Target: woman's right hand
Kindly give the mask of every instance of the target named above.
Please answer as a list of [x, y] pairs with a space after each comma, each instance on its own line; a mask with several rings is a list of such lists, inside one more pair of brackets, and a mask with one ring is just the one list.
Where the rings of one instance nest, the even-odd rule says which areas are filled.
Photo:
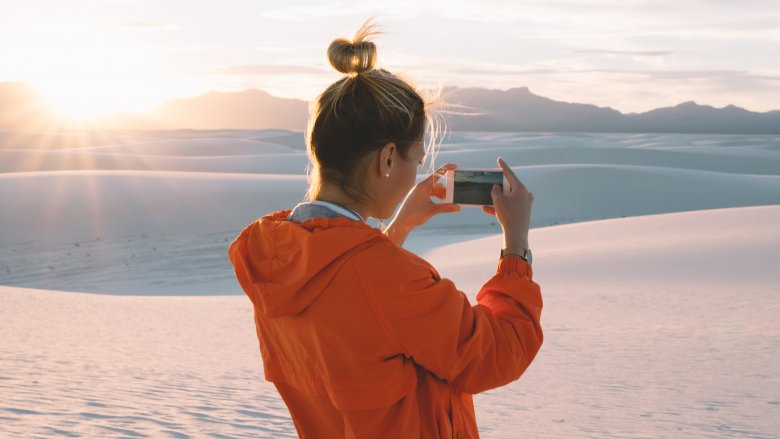
[[483, 206], [483, 212], [496, 216], [504, 232], [504, 245], [508, 253], [522, 254], [522, 249], [529, 248], [528, 241], [528, 236], [530, 223], [531, 209], [534, 198], [510, 167], [500, 157], [496, 160], [510, 186], [510, 191], [504, 195], [500, 185], [494, 185], [491, 194], [494, 206]]

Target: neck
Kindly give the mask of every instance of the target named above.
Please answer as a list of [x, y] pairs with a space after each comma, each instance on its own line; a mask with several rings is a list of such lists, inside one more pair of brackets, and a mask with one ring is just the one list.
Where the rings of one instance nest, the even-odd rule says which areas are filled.
[[370, 216], [370, 209], [366, 206], [354, 201], [341, 191], [336, 189], [323, 186], [318, 195], [314, 197], [314, 199], [333, 203], [343, 206], [355, 211], [365, 222]]

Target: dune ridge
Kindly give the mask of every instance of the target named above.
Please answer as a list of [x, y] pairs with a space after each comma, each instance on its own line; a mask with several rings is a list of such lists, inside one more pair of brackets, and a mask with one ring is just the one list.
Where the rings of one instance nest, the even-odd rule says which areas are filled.
[[[534, 363], [518, 382], [474, 396], [481, 435], [494, 438], [515, 438], [518, 433], [541, 438], [600, 437], [773, 437], [779, 417], [777, 361], [780, 330], [775, 321], [780, 305], [776, 268], [780, 255], [780, 206], [755, 206], [593, 221], [532, 230], [531, 241], [536, 243], [534, 277], [543, 287], [545, 343]], [[232, 437], [296, 437], [295, 430], [281, 399], [263, 378], [250, 301], [243, 296], [217, 297], [148, 297], [59, 292], [0, 286], [0, 380], [2, 431], [7, 437], [52, 436], [171, 436], [226, 435]], [[474, 302], [477, 289], [495, 268], [497, 236], [473, 239], [461, 235], [461, 242], [420, 252]]]

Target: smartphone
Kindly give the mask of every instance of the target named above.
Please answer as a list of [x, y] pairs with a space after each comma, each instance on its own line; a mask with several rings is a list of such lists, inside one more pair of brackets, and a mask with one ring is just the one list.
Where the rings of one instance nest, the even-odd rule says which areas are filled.
[[509, 184], [501, 170], [487, 169], [458, 169], [446, 171], [446, 202], [458, 204], [464, 206], [480, 207], [484, 205], [494, 205], [490, 193], [494, 184], [499, 184], [505, 194], [509, 192]]

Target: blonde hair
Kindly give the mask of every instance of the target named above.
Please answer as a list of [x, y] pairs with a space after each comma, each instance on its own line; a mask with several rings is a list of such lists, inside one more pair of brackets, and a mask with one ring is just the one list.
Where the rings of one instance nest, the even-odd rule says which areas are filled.
[[376, 45], [368, 39], [380, 33], [369, 18], [359, 29], [351, 40], [337, 38], [328, 46], [327, 54], [330, 64], [346, 76], [330, 85], [310, 106], [310, 115], [306, 135], [307, 151], [310, 159], [308, 200], [313, 200], [318, 194], [324, 181], [338, 185], [344, 193], [358, 201], [364, 201], [369, 196], [363, 191], [366, 167], [361, 165], [364, 159], [390, 142], [395, 143], [402, 158], [409, 161], [408, 152], [415, 143], [425, 140], [426, 155], [430, 157], [429, 166], [433, 170], [437, 144], [441, 134], [443, 122], [434, 108], [439, 98], [438, 92], [420, 94], [411, 83], [383, 69], [375, 69], [377, 54]]

